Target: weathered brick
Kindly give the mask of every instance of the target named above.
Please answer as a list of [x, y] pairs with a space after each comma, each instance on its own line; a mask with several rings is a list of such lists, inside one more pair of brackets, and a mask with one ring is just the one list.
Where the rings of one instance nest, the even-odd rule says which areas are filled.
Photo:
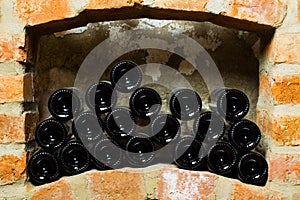
[[25, 116], [14, 116], [4, 115], [0, 115], [0, 143], [23, 142], [25, 142]]
[[0, 103], [10, 102], [19, 101], [32, 101], [33, 96], [32, 89], [32, 79], [30, 74], [26, 74], [22, 75], [14, 76], [9, 75], [5, 76], [0, 76], [0, 83], [1, 81], [0, 90]]
[[218, 176], [207, 172], [201, 172], [189, 171], [180, 169], [172, 168], [165, 168], [160, 171], [158, 182], [158, 199], [167, 200], [176, 200], [187, 199], [185, 200], [194, 199], [209, 199], [215, 197], [214, 191], [216, 182]]
[[[263, 2], [257, 0], [251, 2], [249, 7], [249, 1], [243, 0], [231, 0], [219, 6], [220, 2], [215, 0], [204, 0], [196, 1], [192, 0], [182, 1], [177, 0], [173, 1], [163, 0], [156, 0], [152, 2], [137, 0], [106, 1], [92, 0], [88, 0], [87, 5], [80, 3], [79, 5], [75, 5], [76, 9], [73, 9], [75, 3], [73, 2], [65, 0], [53, 1], [48, 1], [44, 0], [40, 1], [36, 0], [25, 0], [27, 1], [16, 0], [15, 9], [16, 14], [28, 24], [31, 25], [35, 25], [48, 22], [77, 16], [80, 13], [72, 13], [74, 12], [81, 11], [85, 9], [101, 10], [106, 9], [116, 9], [124, 7], [132, 7], [135, 3], [141, 6], [154, 8], [156, 9], [189, 11], [205, 13], [211, 14], [209, 13], [219, 14], [243, 20], [262, 24], [270, 26], [277, 27], [283, 21], [286, 11], [286, 5], [280, 0], [267, 0]], [[210, 9], [211, 5], [215, 5], [216, 9]], [[206, 7], [209, 3], [210, 6]]]
[[150, 4], [148, 5], [152, 7], [152, 8], [165, 9], [179, 10], [188, 11], [206, 11], [205, 7], [208, 1], [209, 0], [201, 0], [197, 1], [189, 0], [184, 1], [176, 0], [171, 1], [165, 0], [157, 0]]
[[72, 200], [73, 198], [72, 196], [72, 192], [68, 183], [64, 180], [60, 180], [55, 182], [41, 186], [38, 186], [41, 188], [38, 188], [36, 193], [31, 197], [31, 200], [44, 200], [57, 199]]
[[297, 153], [291, 154], [283, 154], [268, 152], [267, 157], [269, 164], [269, 180], [272, 181], [279, 181], [287, 183], [296, 184], [300, 184], [300, 154], [295, 154]]
[[259, 87], [261, 97], [265, 98], [274, 102], [275, 105], [280, 104], [299, 104], [300, 102], [300, 76], [298, 75], [275, 75], [271, 76], [264, 72], [260, 74], [260, 89]]
[[30, 141], [34, 139], [34, 133], [36, 126], [39, 121], [39, 116], [38, 112], [28, 112], [24, 114], [25, 116], [25, 132], [23, 134], [25, 133], [25, 141]]
[[33, 133], [35, 128], [38, 121], [38, 114], [35, 112], [27, 112], [29, 113], [25, 113], [21, 116], [11, 115], [6, 115], [4, 114], [0, 115], [0, 142], [1, 144], [14, 143], [25, 143], [25, 142], [33, 139]]
[[265, 110], [259, 110], [257, 114], [257, 121], [258, 125], [261, 129], [261, 131], [269, 135], [270, 135], [274, 142], [278, 145], [300, 145], [300, 115], [288, 115], [274, 116], [272, 112], [273, 111]]
[[228, 2], [230, 6], [228, 10], [231, 10], [227, 13], [224, 13], [225, 15], [243, 20], [246, 20], [259, 23], [262, 24], [270, 25], [274, 27], [275, 27], [279, 26], [282, 22], [285, 16], [286, 10], [286, 5], [283, 1], [279, 0], [266, 0], [262, 1], [258, 0], [254, 0], [250, 1], [246, 0], [232, 0]]
[[0, 185], [12, 184], [13, 183], [19, 180], [27, 178], [26, 177], [26, 172], [25, 174], [26, 168], [26, 153], [24, 152], [22, 157], [18, 157], [14, 155], [2, 155], [0, 158]]
[[298, 116], [284, 116], [276, 117], [273, 121], [271, 125], [271, 129], [270, 131], [272, 134], [272, 138], [280, 144], [287, 145], [300, 145], [300, 115]]
[[143, 173], [115, 170], [116, 171], [93, 172], [87, 174], [88, 184], [88, 188], [92, 196], [96, 199], [114, 200], [115, 199], [129, 200], [136, 199], [146, 199], [143, 177]]
[[85, 7], [88, 9], [113, 9], [125, 7], [129, 7], [133, 6], [135, 2], [139, 3], [142, 1], [138, 0], [128, 0], [110, 1], [93, 0], [89, 0], [89, 2], [87, 6]]
[[276, 63], [300, 64], [300, 57], [299, 53], [300, 49], [300, 34], [298, 33], [276, 33], [273, 38], [273, 39], [266, 49], [266, 55]]
[[0, 62], [13, 61], [25, 61], [26, 58], [26, 54], [23, 49], [25, 45], [25, 38], [21, 38], [13, 36], [11, 38], [7, 38], [3, 39], [0, 40]]
[[278, 192], [265, 188], [251, 185], [242, 183], [240, 182], [236, 182], [232, 184], [232, 190], [231, 199], [240, 200], [245, 200], [243, 199], [252, 200], [279, 200], [283, 199], [282, 194]]
[[272, 99], [271, 83], [271, 79], [267, 73], [266, 72], [262, 72], [261, 74], [260, 72], [259, 81], [259, 91], [260, 97], [262, 97], [266, 99]]
[[[272, 85], [272, 94], [274, 99], [274, 103], [277, 104], [290, 104], [288, 103], [295, 104], [299, 104], [300, 102], [300, 76], [277, 76], [273, 77], [274, 81]], [[300, 47], [299, 50], [300, 52]]]
[[63, 19], [74, 16], [68, 0], [58, 0], [54, 1], [42, 0], [16, 0], [15, 3], [15, 13], [20, 19], [24, 20], [26, 24], [33, 25], [35, 25], [45, 23], [51, 21]]

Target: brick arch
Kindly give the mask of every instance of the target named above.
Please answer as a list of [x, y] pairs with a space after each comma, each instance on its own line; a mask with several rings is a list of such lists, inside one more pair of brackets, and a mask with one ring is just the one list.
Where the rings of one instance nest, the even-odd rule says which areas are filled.
[[[199, 21], [209, 21], [222, 26], [262, 33], [279, 27], [280, 31], [276, 31], [272, 42], [266, 49], [261, 65], [259, 94], [262, 99], [271, 99], [266, 103], [262, 101], [257, 114], [259, 123], [263, 132], [270, 136], [274, 144], [269, 144], [273, 151], [268, 152], [268, 158], [270, 165], [270, 180], [275, 183], [275, 188], [272, 184], [265, 188], [259, 188], [242, 184], [217, 176], [211, 177], [205, 173], [191, 173], [175, 169], [166, 169], [159, 172], [160, 181], [158, 185], [170, 185], [173, 180], [168, 181], [165, 174], [176, 173], [184, 177], [208, 178], [213, 180], [212, 187], [216, 187], [222, 190], [224, 185], [231, 185], [231, 190], [226, 192], [236, 198], [250, 197], [252, 196], [264, 199], [282, 199], [282, 195], [286, 196], [290, 195], [295, 199], [299, 199], [299, 191], [292, 189], [300, 179], [299, 170], [300, 157], [298, 151], [300, 142], [299, 135], [300, 107], [299, 88], [300, 83], [298, 66], [300, 65], [299, 47], [300, 39], [298, 30], [292, 29], [283, 30], [289, 25], [284, 21], [285, 28], [279, 26], [285, 18], [287, 7], [283, 0], [197, 0], [84, 0], [80, 1], [72, 0], [0, 0], [0, 83], [0, 103], [4, 105], [0, 109], [0, 170], [0, 177], [1, 197], [14, 197], [25, 194], [29, 196], [39, 191], [34, 197], [38, 198], [48, 195], [53, 197], [53, 192], [48, 189], [54, 187], [58, 195], [69, 194], [69, 182], [72, 183], [72, 178], [67, 178], [59, 182], [35, 188], [28, 193], [25, 190], [24, 184], [26, 177], [26, 153], [25, 146], [34, 123], [37, 117], [34, 113], [28, 113], [20, 106], [19, 110], [10, 111], [11, 106], [33, 101], [31, 73], [26, 73], [23, 64], [28, 59], [27, 55], [29, 51], [25, 51], [30, 45], [25, 48], [25, 35], [24, 28], [35, 34], [45, 34], [68, 29], [84, 25], [89, 22], [138, 18], [144, 17], [159, 19], [175, 19]], [[103, 191], [98, 189], [96, 180], [101, 180], [101, 176], [110, 176], [114, 179], [113, 173], [120, 173], [111, 171], [107, 174], [99, 172], [86, 174], [83, 178], [81, 190], [75, 191], [74, 196], [86, 192], [86, 184], [89, 183], [89, 189], [103, 195]], [[145, 176], [141, 173], [135, 176], [127, 172], [120, 172], [121, 177], [127, 176], [141, 185], [146, 185], [140, 181]], [[280, 194], [268, 189], [278, 189], [276, 184], [281, 184], [285, 187], [290, 187], [291, 191]], [[125, 184], [119, 183], [118, 187], [131, 191], [144, 195], [147, 191], [128, 188]], [[164, 190], [160, 188], [164, 193], [160, 194], [162, 198], [181, 190]], [[14, 193], [2, 185], [13, 184], [14, 190], [21, 192]], [[295, 1], [289, 1], [289, 7], [294, 6]], [[14, 148], [14, 152], [7, 150], [10, 145]], [[197, 187], [201, 189], [203, 183], [199, 181]], [[297, 19], [299, 24], [300, 16], [298, 11]], [[185, 181], [179, 178], [177, 182]], [[45, 194], [43, 189], [50, 192]], [[213, 192], [207, 196], [216, 194]], [[12, 95], [11, 91], [16, 91]]]
[[58, 31], [80, 26], [90, 22], [127, 19], [146, 17], [146, 18], [165, 19], [176, 19], [198, 21], [210, 21], [222, 26], [252, 31], [262, 31], [280, 26], [286, 14], [286, 5], [280, 0], [263, 0], [265, 1], [254, 0], [250, 2], [245, 0], [177, 0], [170, 1], [164, 0], [88, 0], [77, 2], [73, 0], [58, 0], [54, 1], [38, 0], [16, 0], [14, 10], [16, 15], [24, 22], [26, 27], [33, 27], [42, 33], [52, 31]]

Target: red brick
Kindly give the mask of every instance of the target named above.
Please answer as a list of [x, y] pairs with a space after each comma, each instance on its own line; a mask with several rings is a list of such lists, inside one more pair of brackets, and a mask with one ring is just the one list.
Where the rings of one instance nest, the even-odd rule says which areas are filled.
[[[280, 77], [282, 76], [276, 76], [272, 85], [272, 94], [274, 99], [274, 103], [277, 104], [299, 104], [300, 102], [300, 76], [286, 76]], [[300, 51], [300, 47], [299, 50], [298, 55]]]
[[0, 185], [12, 184], [13, 183], [19, 180], [27, 178], [26, 177], [26, 153], [24, 152], [22, 157], [21, 158], [14, 155], [2, 155], [0, 158]]
[[141, 0], [121, 0], [117, 1], [105, 0], [89, 0], [89, 2], [87, 6], [85, 7], [88, 9], [113, 9], [125, 7], [132, 7], [136, 1], [138, 4], [139, 2], [140, 4]]
[[33, 97], [32, 88], [32, 82], [31, 75], [29, 74], [23, 74], [25, 75], [12, 76], [14, 75], [0, 76], [0, 83], [1, 81], [0, 88], [0, 103], [20, 101], [32, 101]]
[[244, 184], [240, 182], [237, 182], [233, 184], [232, 194], [232, 198], [230, 199], [241, 200], [245, 200], [243, 199], [252, 200], [282, 200], [283, 198], [282, 194], [278, 192], [261, 187]]
[[259, 92], [260, 96], [266, 99], [271, 99], [272, 97], [271, 83], [271, 79], [267, 73], [263, 72], [261, 74], [260, 72], [259, 81]]
[[299, 184], [300, 182], [300, 154], [280, 154], [276, 153], [268, 152], [267, 158], [269, 163], [269, 180], [272, 181], [278, 181], [295, 184]]
[[26, 57], [26, 54], [23, 49], [25, 45], [25, 38], [21, 38], [12, 36], [11, 38], [0, 39], [0, 62], [13, 61], [25, 61]]
[[266, 49], [267, 56], [268, 56], [276, 63], [300, 64], [300, 57], [299, 53], [300, 49], [300, 34], [298, 33], [277, 33], [273, 38], [273, 39]]
[[274, 142], [278, 145], [290, 145], [292, 146], [296, 145], [300, 145], [300, 115], [290, 115], [274, 116], [272, 112], [273, 111], [265, 110], [259, 110], [257, 116], [257, 121], [258, 125], [261, 129], [261, 131], [269, 135], [270, 135]]
[[171, 1], [165, 0], [156, 0], [151, 6], [152, 8], [165, 9], [179, 10], [188, 11], [201, 11], [206, 12], [206, 11], [205, 7], [208, 1], [209, 0], [197, 0], [199, 1], [187, 0], [184, 1], [180, 0], [175, 0]]
[[274, 119], [271, 125], [271, 129], [272, 137], [278, 144], [287, 145], [300, 145], [300, 115], [298, 116], [281, 116]]
[[217, 178], [217, 175], [212, 174], [207, 172], [200, 172], [190, 171], [173, 168], [165, 168], [160, 171], [158, 183], [158, 199], [167, 200], [172, 200], [179, 199], [177, 200], [186, 199], [209, 199], [215, 197], [214, 191]]
[[117, 199], [127, 200], [140, 199], [146, 199], [146, 192], [145, 194], [143, 175], [142, 173], [116, 170], [114, 171], [92, 172], [87, 174], [88, 184], [88, 188], [92, 196], [96, 199], [114, 200]]
[[33, 133], [35, 128], [38, 121], [38, 114], [36, 113], [26, 113], [21, 116], [11, 115], [6, 115], [4, 114], [0, 115], [0, 144], [15, 143], [25, 143], [25, 142], [33, 139]]
[[25, 116], [14, 116], [4, 115], [0, 115], [0, 143], [10, 143], [15, 142], [19, 143], [21, 142], [25, 142]]
[[15, 12], [17, 16], [21, 19], [25, 21], [25, 23], [31, 25], [35, 25], [45, 23], [51, 21], [63, 19], [70, 17], [73, 17], [72, 9], [71, 8], [68, 0], [34, 0], [16, 0], [15, 3]]
[[31, 198], [31, 200], [46, 200], [55, 199], [72, 200], [73, 198], [71, 189], [68, 183], [64, 180], [60, 180], [55, 182], [41, 186], [39, 186], [38, 190]]
[[231, 12], [227, 13], [225, 13], [225, 15], [243, 20], [246, 20], [259, 23], [262, 24], [270, 25], [274, 27], [279, 26], [283, 20], [285, 16], [286, 10], [286, 5], [283, 1], [279, 0], [280, 1], [272, 0], [266, 0], [262, 1], [258, 0], [254, 0], [250, 1], [246, 0], [231, 0], [229, 4]]
[[261, 97], [268, 99], [266, 100], [271, 100], [276, 104], [299, 104], [300, 102], [300, 76], [298, 75], [286, 75], [282, 76], [278, 75], [273, 75], [273, 77], [271, 77], [266, 73], [264, 72], [260, 74], [260, 93]]

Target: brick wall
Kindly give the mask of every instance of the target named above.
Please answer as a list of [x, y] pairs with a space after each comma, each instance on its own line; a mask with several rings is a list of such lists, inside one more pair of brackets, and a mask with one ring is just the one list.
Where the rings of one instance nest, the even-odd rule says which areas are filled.
[[[148, 198], [173, 199], [300, 199], [300, 193], [300, 53], [300, 0], [274, 0], [256, 1], [233, 0], [221, 1], [217, 0], [183, 1], [174, 0], [170, 1], [164, 0], [131, 1], [125, 0], [102, 1], [92, 0], [77, 1], [69, 0], [0, 0], [0, 132], [0, 199], [5, 198], [54, 199], [144, 199]], [[269, 183], [264, 187], [249, 186], [236, 181], [205, 172], [190, 172], [174, 168], [170, 166], [159, 166], [136, 170], [127, 169], [114, 171], [100, 172], [92, 171], [79, 175], [65, 178], [53, 183], [37, 187], [26, 183], [26, 157], [25, 145], [37, 121], [37, 113], [27, 109], [25, 105], [34, 101], [32, 75], [27, 66], [31, 64], [30, 53], [34, 45], [33, 38], [27, 38], [27, 32], [33, 32], [34, 36], [80, 26], [88, 22], [118, 19], [137, 18], [146, 14], [147, 17], [161, 19], [177, 19], [201, 21], [210, 21], [219, 25], [256, 32], [262, 36], [271, 30], [275, 30], [271, 41], [261, 41], [269, 44], [259, 52], [260, 62], [260, 70], [259, 101], [257, 107], [257, 121], [265, 136], [268, 147], [267, 156], [270, 167]]]

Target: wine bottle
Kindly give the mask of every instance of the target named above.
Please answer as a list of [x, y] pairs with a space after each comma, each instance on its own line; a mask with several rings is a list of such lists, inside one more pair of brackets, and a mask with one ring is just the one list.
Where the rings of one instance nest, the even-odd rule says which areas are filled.
[[35, 130], [35, 139], [38, 145], [44, 149], [51, 150], [55, 150], [59, 148], [64, 144], [67, 139], [67, 130], [64, 124], [56, 119], [51, 118], [45, 120], [38, 124], [38, 125]]
[[236, 167], [237, 161], [237, 153], [230, 143], [226, 142], [218, 142], [209, 149], [207, 159], [207, 166], [210, 171], [217, 174], [224, 175], [232, 174], [234, 171]]
[[154, 146], [150, 139], [147, 137], [148, 135], [144, 133], [135, 133], [135, 136], [130, 139], [127, 143], [126, 148], [126, 155], [128, 159], [129, 163], [127, 163], [133, 167], [142, 167], [149, 166], [153, 160], [154, 159], [154, 155], [153, 150], [154, 152]]
[[52, 182], [58, 179], [60, 175], [59, 166], [57, 158], [52, 154], [48, 152], [44, 151], [39, 151], [35, 153], [34, 153], [30, 158], [27, 165], [28, 174], [31, 182], [35, 185], [39, 185]]
[[91, 111], [95, 112], [98, 115], [109, 112], [111, 109], [115, 104], [117, 100], [117, 96], [115, 91], [114, 93], [113, 87], [110, 82], [106, 81], [101, 81], [91, 85], [87, 90], [86, 93], [86, 102]]
[[205, 163], [207, 151], [203, 145], [197, 141], [191, 136], [185, 136], [180, 139], [175, 148], [175, 163], [179, 168], [191, 170], [195, 170], [197, 169]]
[[141, 87], [141, 88], [136, 89], [133, 93], [130, 98], [130, 108], [133, 114], [134, 115], [139, 118], [145, 119], [149, 118], [158, 114], [161, 108], [162, 103], [160, 95], [154, 90], [155, 89], [145, 87]]
[[113, 109], [110, 113], [108, 113], [105, 119], [105, 127], [108, 137], [113, 140], [119, 145], [123, 147], [125, 147], [126, 144], [128, 140], [132, 137], [131, 135], [135, 130], [136, 126], [132, 115], [130, 110], [126, 108], [121, 107]]
[[61, 165], [63, 169], [67, 175], [73, 175], [81, 173], [85, 171], [89, 168], [90, 164], [90, 155], [89, 153], [81, 142], [77, 140], [70, 140], [63, 146], [59, 153], [59, 158]]
[[159, 114], [159, 115], [155, 117], [151, 123], [150, 127], [152, 136], [151, 139], [155, 145], [155, 150], [157, 150], [163, 147], [168, 144], [173, 140], [175, 140], [179, 137], [180, 133], [180, 124], [176, 118], [172, 115], [168, 114]]
[[238, 178], [243, 182], [255, 185], [261, 186], [265, 185], [266, 182], [268, 177], [268, 165], [265, 159], [261, 154], [254, 152], [248, 152], [243, 155], [239, 160], [237, 170], [238, 174]]
[[48, 109], [51, 114], [53, 117], [62, 121], [67, 121], [73, 118], [74, 114], [76, 114], [81, 111], [81, 101], [74, 89], [58, 89], [49, 97], [48, 102]]
[[115, 169], [119, 167], [122, 163], [122, 157], [123, 157], [121, 149], [113, 143], [108, 139], [102, 139], [96, 144], [93, 153], [94, 161], [96, 168], [102, 170], [111, 169]]
[[99, 140], [99, 139], [104, 137], [103, 124], [102, 120], [99, 118], [93, 113], [89, 111], [86, 111], [81, 113], [73, 120], [72, 125], [72, 131], [76, 139], [80, 140], [84, 143], [82, 144], [93, 143]]
[[216, 104], [216, 108], [220, 115], [230, 122], [238, 121], [246, 116], [249, 110], [250, 104], [249, 105], [249, 100], [245, 93], [239, 90], [235, 89], [225, 89], [218, 91], [215, 96]]
[[259, 127], [253, 122], [249, 120], [244, 119], [234, 123], [230, 128], [228, 136], [229, 136], [229, 140], [234, 147], [240, 150], [244, 150], [245, 151], [254, 149], [259, 143], [261, 138], [261, 133]]
[[208, 111], [200, 114], [195, 120], [193, 124], [193, 132], [195, 136], [195, 139], [199, 141], [199, 142], [212, 143], [216, 142], [220, 138], [223, 136], [225, 128], [225, 124], [222, 118], [217, 114], [213, 112]]
[[151, 162], [154, 164], [162, 163], [169, 164], [174, 163], [175, 159], [175, 148], [177, 144], [177, 140], [179, 139], [174, 139], [166, 145], [164, 146], [155, 146], [154, 157], [153, 161]]
[[137, 64], [131, 61], [122, 61], [113, 66], [110, 75], [110, 79], [113, 85], [117, 90], [121, 92], [126, 93], [132, 92], [140, 86], [142, 81], [142, 72], [140, 68], [139, 68]]
[[190, 89], [179, 89], [173, 93], [170, 99], [169, 104], [170, 110], [175, 117], [181, 120], [187, 121], [193, 119], [198, 116], [202, 108], [202, 101], [199, 95], [194, 91]]

